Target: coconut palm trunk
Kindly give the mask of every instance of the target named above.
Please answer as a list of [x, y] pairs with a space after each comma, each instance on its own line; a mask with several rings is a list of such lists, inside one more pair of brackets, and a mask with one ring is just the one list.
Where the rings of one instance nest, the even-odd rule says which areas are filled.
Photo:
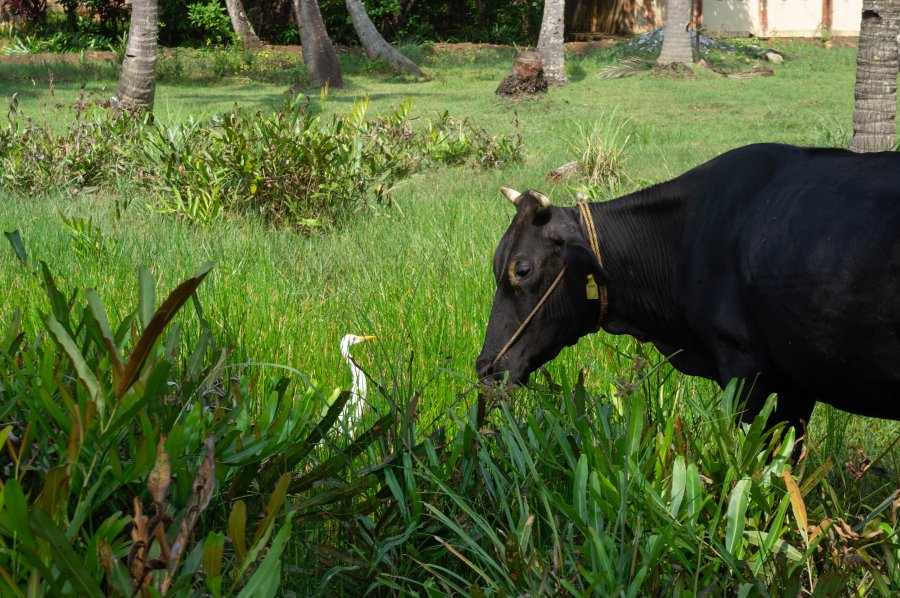
[[372, 22], [361, 0], [344, 0], [356, 33], [368, 57], [372, 60], [383, 60], [389, 62], [398, 70], [412, 74], [418, 77], [424, 77], [424, 74], [415, 63], [401, 53], [384, 39]]
[[312, 85], [320, 88], [326, 85], [332, 88], [343, 88], [343, 81], [336, 53], [325, 28], [317, 0], [293, 0], [294, 13], [300, 32], [303, 59], [310, 74], [310, 81]]
[[241, 0], [225, 0], [227, 9], [233, 28], [236, 38], [240, 40], [246, 48], [257, 49], [262, 45], [254, 30], [252, 25], [247, 16]]
[[656, 62], [659, 66], [667, 66], [673, 63], [689, 65], [693, 63], [693, 54], [691, 44], [691, 36], [689, 26], [691, 22], [691, 0], [668, 0], [666, 16], [666, 29], [661, 52]]
[[900, 16], [900, 0], [863, 0], [859, 41], [855, 90], [855, 108], [853, 118], [853, 136], [850, 149], [859, 152], [883, 151], [892, 149], [896, 140], [896, 103], [898, 67], [898, 47], [897, 38]]
[[118, 109], [127, 111], [152, 110], [154, 101], [156, 76], [158, 25], [158, 0], [133, 0], [127, 45], [112, 104]]
[[558, 85], [567, 83], [565, 68], [564, 45], [564, 28], [565, 0], [545, 0], [542, 22], [537, 49], [541, 56], [543, 63], [544, 75], [548, 83]]

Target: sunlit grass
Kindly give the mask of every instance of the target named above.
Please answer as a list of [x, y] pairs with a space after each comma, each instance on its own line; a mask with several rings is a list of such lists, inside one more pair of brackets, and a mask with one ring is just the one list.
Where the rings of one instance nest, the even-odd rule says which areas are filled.
[[[851, 118], [855, 53], [850, 48], [824, 50], [805, 43], [780, 44], [787, 58], [774, 77], [737, 80], [706, 75], [676, 79], [644, 75], [602, 82], [595, 73], [611, 59], [604, 53], [576, 59], [580, 77], [540, 98], [508, 101], [492, 93], [509, 67], [510, 51], [425, 55], [424, 65], [432, 77], [420, 83], [388, 76], [355, 57], [344, 57], [348, 86], [329, 92], [326, 111], [347, 111], [359, 97], [368, 96], [372, 114], [382, 113], [411, 97], [411, 115], [419, 124], [447, 109], [455, 118], [468, 116], [493, 133], [522, 134], [527, 162], [498, 171], [450, 167], [415, 176], [395, 189], [396, 208], [374, 218], [365, 218], [333, 234], [308, 237], [291, 230], [267, 227], [251, 218], [230, 218], [204, 230], [144, 210], [149, 200], [127, 187], [26, 201], [9, 198], [0, 201], [0, 228], [20, 230], [32, 255], [49, 263], [63, 288], [96, 287], [118, 320], [137, 294], [133, 274], [139, 265], [148, 265], [162, 288], [169, 288], [207, 259], [217, 265], [200, 292], [201, 302], [222, 341], [237, 347], [237, 359], [289, 365], [330, 384], [347, 383], [348, 377], [337, 350], [343, 333], [375, 333], [379, 343], [357, 349], [358, 361], [378, 377], [407, 358], [423, 378], [441, 369], [454, 373], [441, 375], [422, 400], [432, 419], [441, 420], [443, 408], [456, 402], [470, 403], [474, 395], [459, 396], [470, 388], [493, 290], [489, 259], [512, 214], [496, 190], [502, 185], [540, 189], [560, 201], [572, 201], [572, 190], [546, 182], [543, 174], [572, 158], [572, 139], [613, 113], [623, 122], [625, 174], [639, 185], [667, 179], [730, 148], [761, 140], [823, 145], [844, 128]], [[0, 98], [18, 95], [20, 113], [58, 127], [72, 121], [81, 84], [90, 100], [107, 98], [114, 86], [113, 70], [77, 65], [40, 67], [0, 66]], [[248, 80], [206, 83], [159, 83], [155, 116], [162, 122], [179, 122], [239, 106], [264, 110], [280, 105], [291, 86], [288, 80], [277, 84]], [[587, 364], [589, 384], [607, 388], [616, 378], [605, 345], [623, 346], [630, 355], [635, 343], [600, 334], [583, 340], [576, 348], [568, 350], [548, 368], [555, 377]], [[10, 306], [27, 306], [25, 320], [36, 330], [39, 310], [47, 311], [35, 283], [7, 255], [0, 270], [0, 285], [9, 290], [8, 301], [0, 307], [0, 321], [8, 316]], [[104, 240], [101, 254], [86, 257], [75, 254], [60, 214], [93, 218]], [[868, 434], [872, 421], [853, 417], [843, 445], [862, 446], [875, 453], [898, 431], [895, 424], [878, 422], [880, 434]], [[317, 91], [301, 89], [317, 110], [321, 103]], [[48, 71], [66, 72], [56, 77], [51, 93]], [[812, 434], [823, 428], [817, 415]]]

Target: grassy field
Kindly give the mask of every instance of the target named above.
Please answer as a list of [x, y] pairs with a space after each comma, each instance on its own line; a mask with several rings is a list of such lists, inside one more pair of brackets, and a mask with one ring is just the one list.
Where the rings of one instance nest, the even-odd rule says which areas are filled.
[[[282, 374], [269, 363], [298, 369], [327, 388], [349, 385], [349, 375], [337, 349], [345, 333], [376, 334], [379, 342], [356, 348], [355, 357], [374, 378], [387, 384], [418, 386], [437, 375], [421, 398], [423, 435], [448, 424], [472, 404], [473, 361], [479, 351], [493, 296], [490, 257], [512, 214], [498, 187], [539, 189], [560, 203], [572, 203], [575, 189], [546, 182], [544, 173], [576, 157], [583, 147], [578, 133], [604, 122], [626, 134], [623, 191], [665, 180], [729, 149], [753, 142], [773, 141], [810, 145], [846, 144], [852, 115], [855, 50], [838, 46], [829, 51], [811, 43], [777, 44], [786, 58], [771, 77], [732, 79], [702, 71], [692, 76], [642, 74], [624, 79], [600, 80], [596, 73], [615, 59], [609, 51], [569, 57], [570, 83], [537, 98], [510, 101], [492, 94], [510, 65], [511, 50], [472, 50], [423, 54], [430, 80], [417, 82], [394, 78], [354, 57], [345, 57], [347, 87], [331, 91], [323, 107], [317, 94], [307, 89], [314, 109], [343, 114], [361, 97], [369, 97], [372, 113], [382, 113], [411, 98], [413, 125], [418, 127], [447, 109], [455, 117], [469, 117], [492, 133], [521, 135], [525, 162], [498, 170], [449, 166], [418, 173], [393, 189], [395, 204], [336, 231], [308, 235], [289, 228], [273, 228], [252, 217], [227, 217], [207, 227], [194, 226], [144, 209], [149, 200], [127, 185], [26, 198], [9, 195], [0, 199], [0, 229], [20, 231], [31, 256], [46, 261], [63, 290], [96, 287], [114, 321], [120, 321], [137, 301], [137, 268], [148, 265], [162, 294], [209, 259], [216, 265], [198, 294], [217, 341], [234, 348], [231, 371], [250, 371], [263, 379]], [[107, 98], [115, 84], [113, 69], [77, 64], [0, 65], [0, 98], [17, 94], [19, 113], [56, 129], [72, 123], [81, 86], [89, 100]], [[164, 78], [157, 88], [155, 116], [159, 123], [178, 123], [234, 108], [267, 110], [281, 105], [293, 85], [289, 66], [280, 82], [193, 76], [180, 83]], [[641, 351], [654, 355], [631, 340], [599, 334], [566, 351], [547, 368], [556, 379], [572, 380], [579, 367], [587, 367], [587, 387], [600, 396], [613, 396], [629, 372], [630, 357]], [[840, 416], [819, 406], [813, 419], [812, 444], [820, 462], [833, 450], [839, 463], [855, 455], [855, 446], [874, 458], [900, 435], [898, 423]], [[24, 327], [33, 333], [41, 328], [40, 313], [50, 310], [37, 281], [16, 265], [9, 251], [0, 266], [0, 287], [9, 289], [0, 308], [0, 329], [7, 324], [13, 307], [23, 307]], [[658, 375], [661, 402], [688, 395], [713, 402], [722, 392], [707, 382], [685, 379], [663, 367]], [[102, 248], [97, 255], [80, 256], [62, 216], [94, 219]], [[882, 460], [889, 488], [900, 483], [900, 449], [896, 445]], [[521, 391], [523, 406], [540, 398]], [[193, 317], [184, 316], [187, 330], [197, 330]]]
[[[368, 96], [373, 113], [384, 112], [411, 97], [413, 120], [425, 121], [448, 109], [454, 117], [469, 116], [490, 132], [522, 135], [526, 163], [499, 171], [449, 168], [419, 175], [396, 188], [397, 209], [363, 220], [335, 234], [307, 237], [288, 230], [271, 230], [250, 219], [232, 219], [203, 230], [146, 213], [142, 206], [150, 201], [127, 189], [1, 203], [0, 222], [4, 230], [20, 229], [33, 256], [46, 260], [65, 286], [96, 287], [112, 306], [124, 306], [133, 295], [132, 274], [140, 264], [149, 266], [165, 289], [207, 259], [217, 264], [201, 295], [211, 320], [222, 324], [227, 339], [253, 360], [291, 365], [326, 382], [346, 379], [336, 346], [345, 332], [378, 334], [380, 356], [361, 357], [362, 363], [379, 364], [412, 350], [418, 370], [426, 371], [451, 358], [446, 368], [470, 379], [492, 297], [489, 259], [512, 214], [497, 190], [502, 185], [540, 189], [559, 202], [572, 201], [571, 190], [545, 182], [544, 174], [579, 153], [578, 131], [598, 122], [622, 123], [627, 139], [625, 172], [636, 186], [662, 181], [734, 147], [763, 140], [818, 145], [846, 139], [852, 108], [854, 52], [844, 47], [828, 51], [799, 42], [782, 47], [789, 61], [773, 77], [738, 80], [703, 74], [686, 78], [640, 76], [610, 81], [597, 80], [596, 71], [612, 59], [602, 54], [571, 58], [572, 84], [539, 98], [510, 102], [491, 93], [507, 67], [509, 51], [437, 53], [428, 62], [433, 79], [424, 83], [394, 82], [384, 75], [360, 72], [349, 75], [347, 88], [330, 92], [325, 110], [345, 113], [359, 97]], [[280, 105], [286, 95], [284, 85], [247, 82], [238, 84], [161, 84], [157, 90], [156, 117], [163, 122], [176, 122], [234, 108], [265, 109]], [[52, 97], [45, 81], [4, 76], [0, 91], [6, 98], [18, 92], [21, 113], [56, 126], [71, 122], [81, 84], [92, 98], [100, 99], [114, 87], [113, 79], [81, 80], [72, 65], [62, 67]], [[105, 247], [99, 260], [75, 256], [61, 214], [95, 218]], [[22, 305], [35, 301], [37, 288], [16, 268], [5, 268], [0, 281]], [[602, 336], [588, 339], [555, 363], [563, 368], [596, 361], [600, 345], [611, 340]], [[467, 382], [447, 377], [434, 400], [443, 405]], [[116, 199], [132, 206], [117, 218]]]

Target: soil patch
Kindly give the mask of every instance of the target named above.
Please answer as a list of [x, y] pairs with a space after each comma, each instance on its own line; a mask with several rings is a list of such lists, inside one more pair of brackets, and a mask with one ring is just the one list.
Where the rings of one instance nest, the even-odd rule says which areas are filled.
[[78, 63], [82, 61], [94, 62], [113, 61], [117, 60], [116, 54], [111, 51], [85, 51], [82, 53], [44, 53], [24, 54], [5, 56], [0, 56], [0, 64], [24, 64], [47, 63]]

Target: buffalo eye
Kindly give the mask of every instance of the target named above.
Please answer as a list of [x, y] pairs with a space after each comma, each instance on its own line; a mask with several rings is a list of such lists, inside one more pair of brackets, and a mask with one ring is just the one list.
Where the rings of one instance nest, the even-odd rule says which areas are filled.
[[531, 263], [524, 262], [520, 262], [516, 264], [515, 273], [518, 278], [522, 278], [526, 277], [531, 273], [532, 269]]

